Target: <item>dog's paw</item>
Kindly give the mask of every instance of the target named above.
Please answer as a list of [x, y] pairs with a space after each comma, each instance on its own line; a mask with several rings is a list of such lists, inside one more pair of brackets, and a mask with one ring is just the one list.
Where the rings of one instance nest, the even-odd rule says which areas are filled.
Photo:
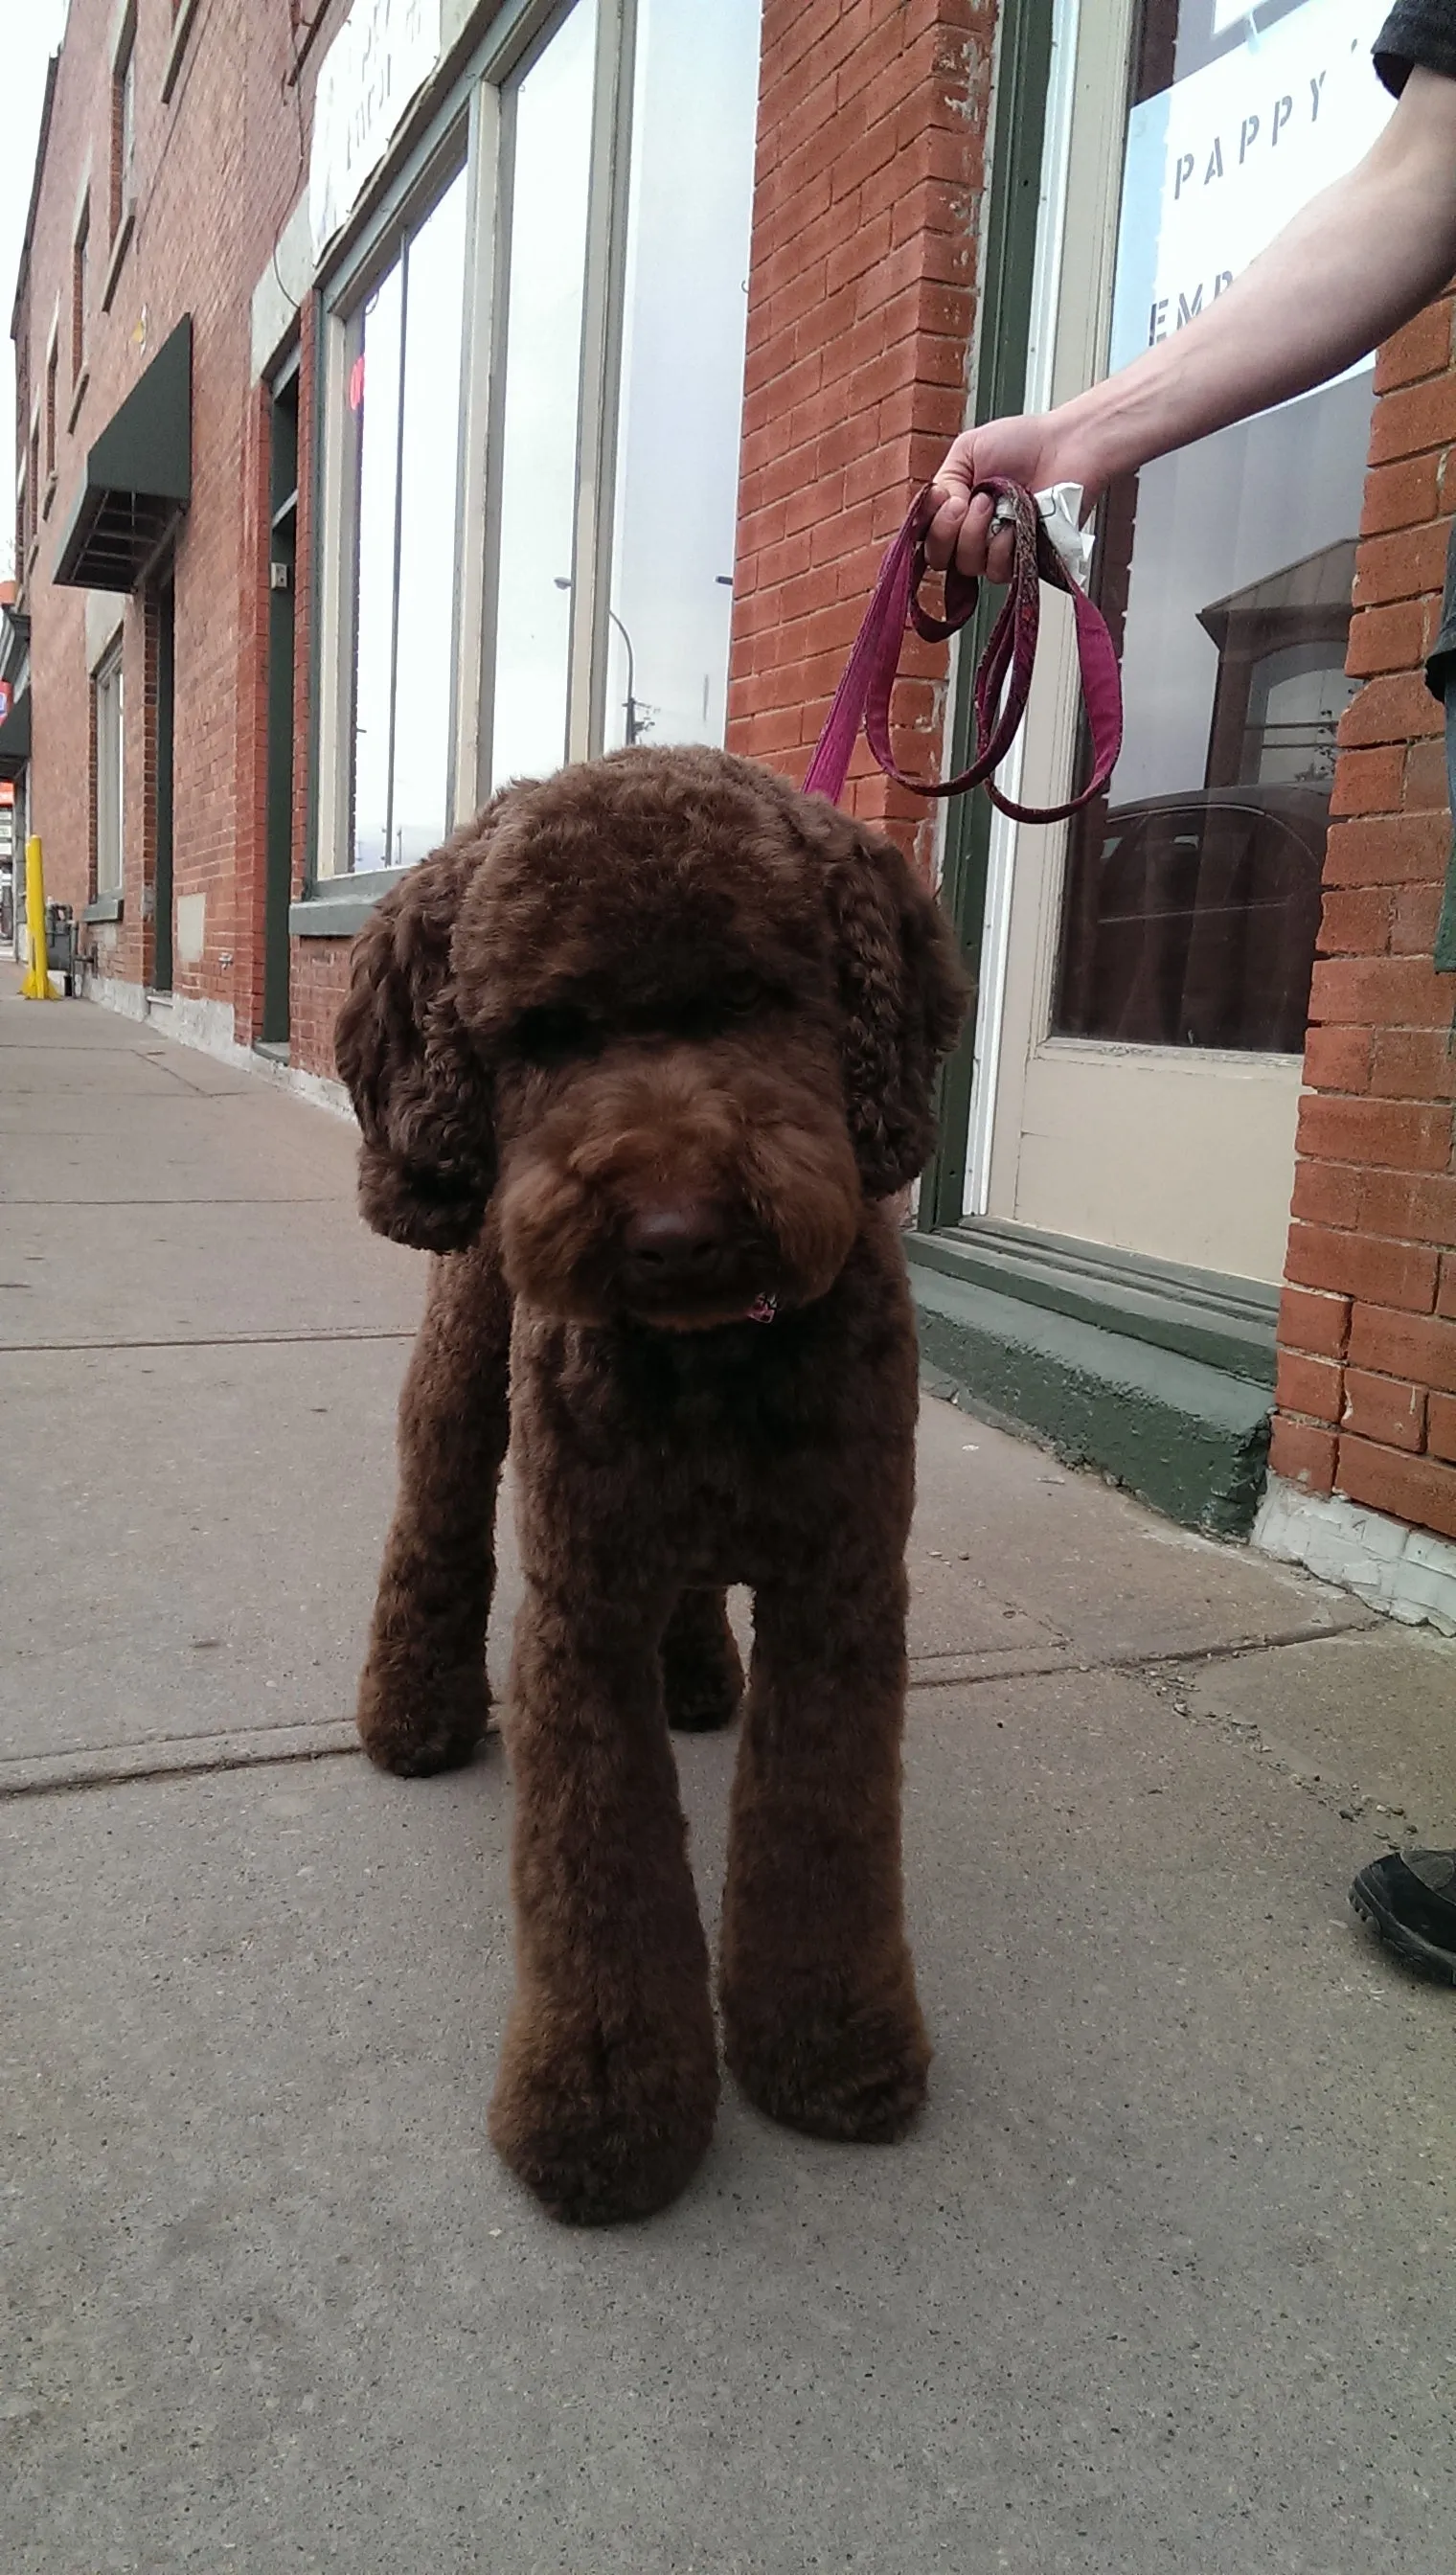
[[446, 1673], [405, 1665], [393, 1665], [372, 1659], [362, 1674], [356, 1718], [364, 1748], [376, 1765], [404, 1778], [422, 1776], [465, 1765], [476, 1755], [488, 1731], [491, 1696], [483, 1669], [477, 1667]]
[[498, 2153], [554, 2217], [573, 2224], [605, 2224], [649, 2217], [680, 2195], [712, 2140], [720, 2080], [711, 2017], [705, 2005], [702, 2027], [686, 2032], [656, 2031], [648, 2040], [609, 2042], [596, 2027], [565, 2029], [556, 2018], [534, 2018], [518, 2007], [508, 2030], [488, 2125]]
[[741, 2009], [728, 1992], [724, 1998], [726, 2050], [729, 2066], [746, 2096], [770, 2118], [813, 2136], [849, 2142], [889, 2144], [904, 2134], [924, 2102], [931, 2048], [913, 1995], [907, 2003], [819, 2002], [797, 2012]]

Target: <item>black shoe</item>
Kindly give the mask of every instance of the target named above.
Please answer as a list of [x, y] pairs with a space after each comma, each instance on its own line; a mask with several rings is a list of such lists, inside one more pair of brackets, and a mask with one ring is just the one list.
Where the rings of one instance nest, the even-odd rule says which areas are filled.
[[1401, 1853], [1391, 1853], [1361, 1869], [1349, 1890], [1351, 1904], [1408, 1966], [1446, 1983], [1456, 1984], [1456, 1851], [1413, 1847]]

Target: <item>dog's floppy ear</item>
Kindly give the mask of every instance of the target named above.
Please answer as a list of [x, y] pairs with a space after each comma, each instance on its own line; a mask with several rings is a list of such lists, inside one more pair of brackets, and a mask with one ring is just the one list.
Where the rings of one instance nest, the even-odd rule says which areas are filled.
[[382, 899], [353, 949], [351, 986], [336, 1023], [335, 1056], [362, 1130], [359, 1189], [361, 1210], [372, 1228], [394, 1241], [440, 1253], [466, 1248], [478, 1236], [495, 1175], [491, 1082], [458, 1016], [451, 941], [463, 888], [482, 851], [478, 841], [448, 847], [426, 859]]
[[949, 921], [936, 900], [889, 839], [837, 814], [826, 847], [825, 893], [835, 938], [842, 1012], [844, 1081], [850, 1131], [866, 1196], [891, 1197], [919, 1176], [934, 1142], [933, 1092], [938, 1063], [955, 1045], [970, 992]]

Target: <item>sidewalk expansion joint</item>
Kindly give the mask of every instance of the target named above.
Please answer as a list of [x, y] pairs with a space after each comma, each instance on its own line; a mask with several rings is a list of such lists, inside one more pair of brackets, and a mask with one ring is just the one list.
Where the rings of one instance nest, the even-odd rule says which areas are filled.
[[292, 1196], [203, 1198], [198, 1196], [76, 1198], [72, 1197], [32, 1198], [0, 1197], [0, 1204], [6, 1211], [17, 1208], [48, 1209], [172, 1208], [223, 1207], [243, 1209], [272, 1208], [290, 1206], [349, 1206], [352, 1193], [344, 1191]]
[[195, 1737], [29, 1758], [17, 1756], [0, 1762], [0, 1804], [22, 1799], [230, 1771], [361, 1755], [362, 1746], [353, 1721], [326, 1721], [315, 1725], [297, 1724]]
[[1132, 1652], [1089, 1654], [1072, 1646], [1037, 1649], [1011, 1648], [912, 1656], [908, 1687], [913, 1690], [972, 1686], [995, 1680], [1107, 1671], [1136, 1673], [1206, 1664], [1298, 1646], [1327, 1642], [1384, 1625], [1378, 1613], [1331, 1627], [1307, 1621], [1270, 1634], [1252, 1633], [1231, 1641], [1198, 1646], [1169, 1645]]
[[[1372, 1791], [1330, 1776], [1307, 1759], [1284, 1750], [1268, 1739], [1260, 1722], [1211, 1706], [1197, 1707], [1189, 1696], [1192, 1663], [1216, 1657], [1160, 1656], [1141, 1676], [1152, 1695], [1170, 1707], [1173, 1715], [1190, 1725], [1213, 1734], [1230, 1747], [1250, 1754], [1325, 1810], [1350, 1823], [1369, 1817], [1390, 1848], [1421, 1837], [1406, 1805], [1385, 1802]], [[1378, 1629], [1389, 1622], [1377, 1616], [1369, 1623]], [[1368, 1632], [1364, 1627], [1350, 1627], [1344, 1634]], [[1306, 1642], [1324, 1641], [1322, 1636], [1293, 1641]]]
[[0, 1341], [0, 1357], [25, 1354], [104, 1353], [131, 1350], [176, 1350], [260, 1346], [289, 1346], [365, 1342], [409, 1342], [415, 1339], [417, 1327], [395, 1328], [345, 1327], [301, 1332], [269, 1332], [106, 1340]]
[[[355, 1755], [362, 1750], [353, 1720], [324, 1720], [228, 1730], [217, 1734], [0, 1759], [0, 1803], [37, 1796]], [[1238, 1656], [1325, 1641], [1332, 1632], [1322, 1627], [1300, 1626], [1276, 1635], [1199, 1648], [1088, 1657], [1069, 1649], [1038, 1654], [1012, 1651], [913, 1657], [908, 1686], [916, 1693], [1030, 1678], [1115, 1671], [1149, 1679], [1156, 1695], [1167, 1696], [1179, 1671]], [[1247, 1741], [1247, 1730], [1224, 1724], [1229, 1740]], [[1173, 1699], [1175, 1713], [1193, 1714], [1181, 1698]]]

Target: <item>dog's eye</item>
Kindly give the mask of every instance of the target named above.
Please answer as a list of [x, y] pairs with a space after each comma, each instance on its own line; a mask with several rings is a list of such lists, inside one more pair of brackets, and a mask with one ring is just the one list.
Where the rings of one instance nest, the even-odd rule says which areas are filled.
[[724, 1013], [730, 1018], [748, 1017], [764, 999], [764, 990], [758, 978], [749, 971], [744, 970], [727, 975], [718, 989], [717, 998]]
[[515, 1040], [521, 1054], [536, 1064], [552, 1064], [591, 1051], [597, 1042], [596, 1026], [586, 1011], [572, 1005], [544, 1006], [527, 1011], [516, 1025]]

